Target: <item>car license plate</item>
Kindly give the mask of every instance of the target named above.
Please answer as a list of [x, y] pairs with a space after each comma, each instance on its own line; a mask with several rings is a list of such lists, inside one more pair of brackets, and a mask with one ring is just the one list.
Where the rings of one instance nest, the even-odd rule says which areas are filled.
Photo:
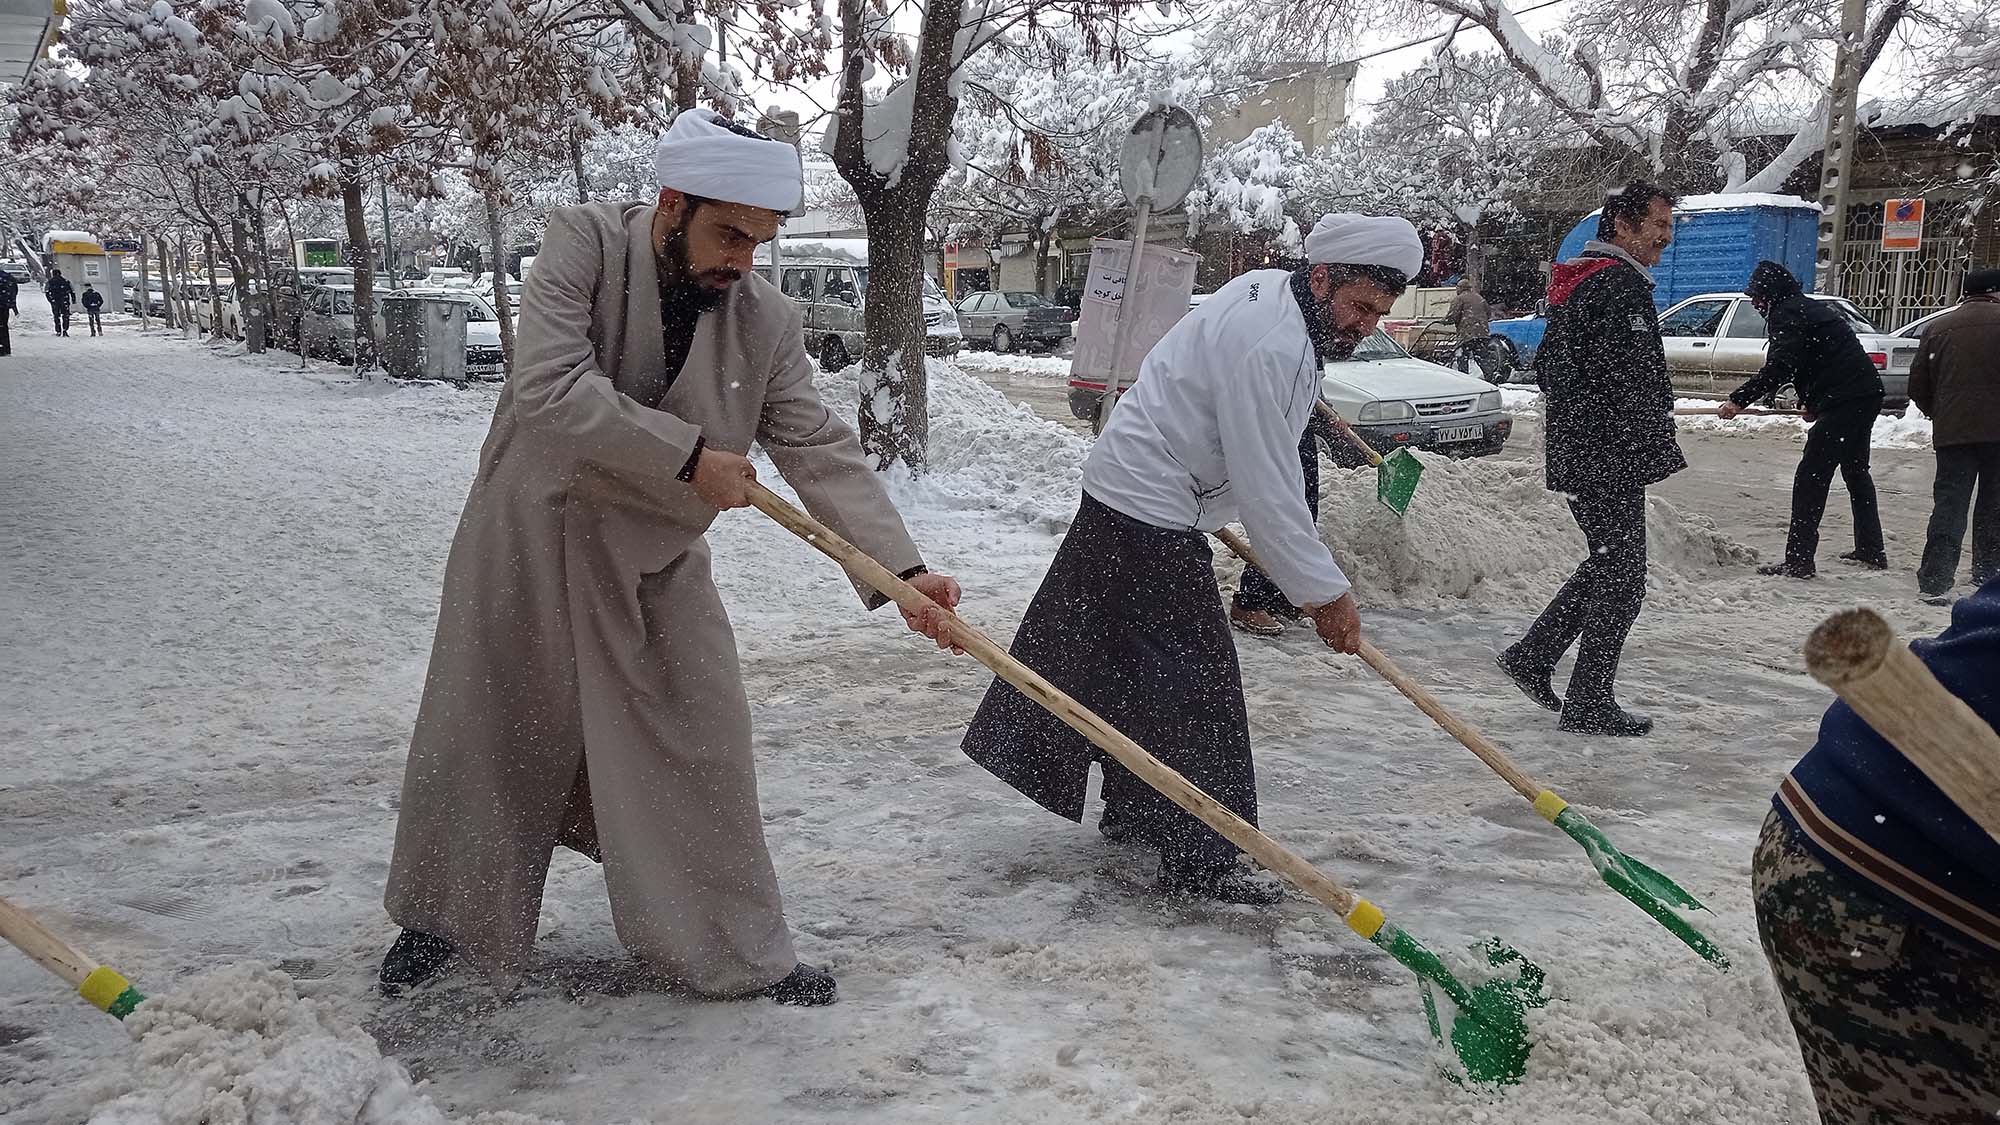
[[1454, 427], [1442, 427], [1437, 430], [1436, 441], [1443, 444], [1480, 440], [1483, 435], [1483, 427], [1479, 425], [1467, 425]]

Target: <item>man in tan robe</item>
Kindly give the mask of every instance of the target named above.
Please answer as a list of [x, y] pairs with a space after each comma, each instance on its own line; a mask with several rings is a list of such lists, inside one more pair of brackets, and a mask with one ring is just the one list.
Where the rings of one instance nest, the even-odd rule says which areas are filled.
[[[747, 701], [704, 533], [721, 509], [746, 505], [754, 439], [817, 517], [945, 606], [959, 597], [952, 579], [928, 573], [851, 429], [816, 396], [796, 306], [750, 268], [752, 254], [802, 198], [797, 152], [702, 111], [687, 111], [660, 143], [658, 203], [603, 203], [556, 209], [523, 293], [515, 368], [499, 402], [446, 567], [438, 632], [410, 753], [385, 907], [404, 932], [383, 961], [382, 984], [391, 989], [427, 980], [459, 956], [514, 969], [529, 961], [551, 849], [560, 842], [602, 860], [619, 940], [651, 965], [705, 996], [767, 995], [786, 1003], [831, 1003], [833, 978], [796, 959], [761, 826]], [[908, 623], [935, 640], [943, 615], [924, 613]]]

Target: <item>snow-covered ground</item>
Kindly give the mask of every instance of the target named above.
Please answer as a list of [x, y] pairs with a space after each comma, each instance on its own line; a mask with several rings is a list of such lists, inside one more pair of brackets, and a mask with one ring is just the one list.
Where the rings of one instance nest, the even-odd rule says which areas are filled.
[[[1753, 413], [1726, 420], [1712, 415], [1679, 416], [1677, 422], [1682, 431], [1778, 439], [1802, 446], [1810, 424], [1803, 417], [1789, 414], [1761, 414]], [[1899, 414], [1886, 414], [1877, 419], [1871, 434], [1871, 447], [1877, 449], [1923, 450], [1931, 448], [1933, 422], [1911, 403]], [[1502, 384], [1503, 407], [1517, 414], [1540, 415], [1542, 410], [1540, 388], [1524, 384]], [[1676, 399], [1676, 409], [1714, 410], [1720, 400], [1700, 398]]]
[[[653, 981], [616, 944], [596, 867], [563, 851], [549, 876], [538, 967], [517, 983], [462, 977], [407, 999], [383, 1000], [370, 985], [392, 930], [379, 906], [407, 739], [431, 639], [441, 566], [496, 392], [361, 384], [281, 356], [227, 358], [190, 342], [131, 331], [58, 340], [25, 326], [0, 369], [0, 609], [9, 627], [0, 651], [0, 891], [156, 993], [236, 962], [280, 967], [335, 1020], [365, 1028], [451, 1114], [507, 1110], [573, 1122], [983, 1121], [1809, 1123], [1811, 1098], [1755, 939], [1746, 865], [1775, 781], [1808, 743], [1827, 694], [1802, 673], [1797, 646], [1820, 616], [1857, 601], [1883, 605], [1911, 634], [1937, 631], [1945, 613], [1913, 602], [1910, 575], [1827, 568], [1815, 584], [1756, 579], [1731, 537], [1771, 512], [1732, 513], [1729, 527], [1656, 503], [1654, 592], [1626, 655], [1624, 701], [1659, 718], [1656, 736], [1626, 743], [1569, 737], [1503, 683], [1489, 655], [1524, 625], [1575, 553], [1561, 509], [1517, 465], [1433, 464], [1409, 519], [1398, 526], [1367, 498], [1368, 476], [1329, 473], [1327, 529], [1353, 569], [1374, 640], [1622, 844], [1707, 900], [1737, 969], [1720, 975], [1595, 879], [1580, 851], [1363, 666], [1320, 650], [1306, 633], [1241, 644], [1266, 828], [1441, 951], [1498, 935], [1546, 967], [1557, 1000], [1538, 1016], [1528, 1082], [1499, 1096], [1464, 1090], [1438, 1075], [1411, 976], [1303, 897], [1268, 910], [1164, 904], [1150, 892], [1151, 858], [1048, 815], [964, 760], [955, 745], [989, 677], [969, 659], [943, 659], [886, 613], [865, 614], [833, 565], [752, 511], [726, 515], [710, 534], [753, 700], [767, 829], [803, 954], [839, 974], [842, 1002], [826, 1010], [697, 1001]], [[895, 488], [931, 564], [963, 579], [966, 617], [1004, 639], [1033, 593], [1074, 500], [1081, 439], [944, 366], [933, 368], [935, 474]], [[144, 1081], [132, 1040], [24, 958], [0, 949], [0, 1117], [67, 1125]]]

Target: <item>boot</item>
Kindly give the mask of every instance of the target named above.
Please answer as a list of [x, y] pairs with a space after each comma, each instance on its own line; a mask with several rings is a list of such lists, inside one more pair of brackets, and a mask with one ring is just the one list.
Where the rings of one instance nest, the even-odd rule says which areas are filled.
[[1889, 564], [1885, 553], [1870, 555], [1864, 554], [1859, 549], [1838, 556], [1842, 559], [1857, 563], [1867, 568], [1877, 570], [1886, 570]]
[[405, 988], [417, 985], [441, 975], [455, 958], [455, 948], [444, 938], [405, 928], [383, 959], [379, 980], [384, 994], [395, 995]]
[[1624, 711], [1613, 701], [1590, 703], [1579, 701], [1574, 693], [1561, 709], [1560, 730], [1569, 733], [1634, 737], [1647, 735], [1654, 725], [1649, 718]]
[[825, 970], [800, 962], [786, 977], [754, 994], [769, 998], [780, 1004], [798, 1006], [821, 1006], [833, 1004], [838, 996], [835, 979]]
[[1531, 700], [1547, 710], [1561, 712], [1564, 702], [1552, 689], [1552, 669], [1539, 668], [1524, 660], [1515, 648], [1509, 647], [1495, 656], [1496, 666]]
[[1236, 629], [1258, 636], [1279, 636], [1286, 632], [1286, 625], [1272, 614], [1261, 610], [1244, 610], [1232, 603], [1229, 615], [1231, 625]]
[[1758, 575], [1787, 577], [1804, 580], [1813, 579], [1816, 575], [1816, 568], [1810, 564], [1800, 564], [1789, 561], [1761, 566], [1757, 570]]

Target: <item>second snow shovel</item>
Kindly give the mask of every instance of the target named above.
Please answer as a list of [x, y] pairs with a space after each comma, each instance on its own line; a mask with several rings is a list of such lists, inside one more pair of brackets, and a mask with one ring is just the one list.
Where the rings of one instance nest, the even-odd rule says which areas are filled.
[[[1686, 914], [1707, 908], [1667, 876], [1619, 851], [1585, 815], [1529, 777], [1510, 757], [1473, 727], [1456, 717], [1432, 694], [1365, 639], [1360, 644], [1359, 655], [1374, 670], [1529, 801], [1542, 816], [1582, 846], [1601, 879], [1718, 968], [1728, 969], [1729, 961], [1720, 946], [1694, 926]], [[1249, 545], [1225, 527], [1214, 534], [1248, 564], [1258, 565]]]
[[82, 997], [103, 1011], [122, 1021], [145, 999], [119, 972], [95, 961], [46, 928], [28, 912], [0, 896], [0, 935], [46, 969], [75, 988]]
[[1423, 469], [1422, 463], [1406, 448], [1398, 448], [1385, 458], [1354, 432], [1346, 422], [1322, 400], [1315, 400], [1315, 410], [1331, 425], [1348, 439], [1367, 459], [1369, 464], [1377, 470], [1377, 500], [1401, 516], [1406, 512], [1417, 488]]
[[[1329, 879], [1310, 863], [1241, 818], [1027, 666], [948, 609], [949, 642], [967, 652], [1181, 808], [1200, 819], [1249, 856], [1340, 915], [1349, 927], [1418, 975], [1431, 1035], [1456, 1056], [1467, 1077], [1481, 1083], [1516, 1083], [1523, 1075], [1531, 1049], [1524, 1010], [1546, 1004], [1541, 968], [1495, 938], [1482, 947], [1493, 977], [1472, 986], [1462, 981], [1430, 950], [1387, 918], [1379, 907]], [[850, 575], [913, 613], [938, 608], [933, 601], [835, 533], [762, 485], [752, 483], [749, 494], [755, 507], [842, 566]], [[1446, 999], [1439, 1004], [1433, 988]]]

